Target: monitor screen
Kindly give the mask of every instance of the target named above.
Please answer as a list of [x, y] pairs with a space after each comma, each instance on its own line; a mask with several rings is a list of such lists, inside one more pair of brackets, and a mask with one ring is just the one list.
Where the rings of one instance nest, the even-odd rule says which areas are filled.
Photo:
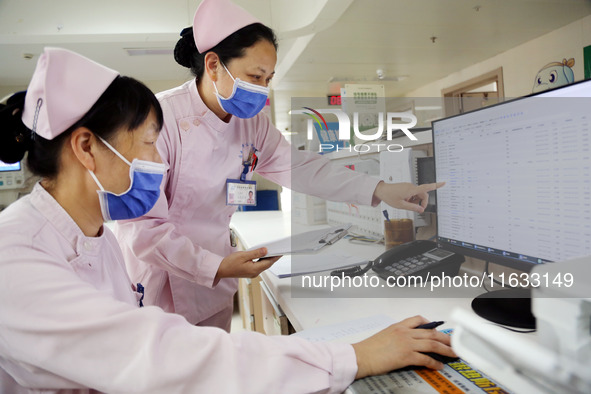
[[19, 162], [10, 164], [0, 161], [0, 172], [19, 171], [21, 170], [21, 163]]
[[437, 239], [440, 247], [465, 255], [527, 271], [536, 264], [559, 261], [579, 256], [591, 255], [591, 180], [591, 80], [524, 97], [433, 122], [433, 139], [436, 177], [437, 181], [445, 181], [447, 185], [437, 190]]

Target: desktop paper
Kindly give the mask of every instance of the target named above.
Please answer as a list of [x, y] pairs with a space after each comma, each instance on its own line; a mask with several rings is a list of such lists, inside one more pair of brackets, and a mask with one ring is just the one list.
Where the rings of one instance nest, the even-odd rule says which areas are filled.
[[338, 234], [343, 236], [347, 234], [348, 230], [352, 224], [346, 224], [323, 229], [311, 231], [260, 244], [247, 250], [252, 250], [262, 247], [266, 247], [268, 251], [266, 257], [286, 255], [300, 253], [313, 253], [330, 244], [324, 241], [332, 239]]
[[287, 255], [280, 258], [269, 270], [275, 275], [280, 278], [302, 275], [318, 272], [326, 271], [358, 265], [364, 265], [369, 262], [365, 259], [353, 256], [347, 256], [340, 254], [329, 254], [323, 253], [321, 254], [297, 255], [297, 264], [292, 264], [292, 256]]

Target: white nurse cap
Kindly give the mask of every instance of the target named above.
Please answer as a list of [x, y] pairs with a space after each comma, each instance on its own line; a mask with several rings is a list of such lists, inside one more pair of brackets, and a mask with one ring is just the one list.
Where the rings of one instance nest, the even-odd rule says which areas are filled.
[[46, 47], [40, 57], [26, 93], [25, 102], [22, 118], [24, 124], [30, 129], [43, 138], [51, 140], [69, 128], [85, 115], [113, 81], [119, 73], [74, 52], [65, 49]]
[[231, 34], [248, 25], [260, 22], [253, 16], [244, 9], [228, 0], [203, 0], [197, 9], [194, 17], [193, 28], [193, 33], [196, 46], [199, 52], [203, 53], [215, 46]]

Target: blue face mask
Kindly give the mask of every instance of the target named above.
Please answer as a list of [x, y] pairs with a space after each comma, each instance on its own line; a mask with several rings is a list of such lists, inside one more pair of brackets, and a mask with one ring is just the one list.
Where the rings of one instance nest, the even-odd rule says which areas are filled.
[[232, 94], [227, 98], [222, 97], [218, 91], [214, 81], [215, 94], [222, 109], [226, 112], [240, 118], [251, 118], [260, 112], [265, 105], [270, 88], [253, 84], [243, 81], [238, 78], [234, 78], [222, 62], [222, 66], [234, 81], [233, 90]]
[[130, 175], [131, 183], [128, 190], [118, 195], [114, 193], [106, 191], [98, 180], [95, 174], [89, 170], [90, 174], [101, 190], [97, 190], [103, 218], [106, 220], [120, 220], [137, 218], [145, 214], [154, 206], [158, 199], [160, 194], [160, 185], [162, 181], [165, 170], [165, 165], [160, 163], [135, 159], [131, 163], [122, 155], [103, 139], [98, 137], [106, 146], [130, 166]]

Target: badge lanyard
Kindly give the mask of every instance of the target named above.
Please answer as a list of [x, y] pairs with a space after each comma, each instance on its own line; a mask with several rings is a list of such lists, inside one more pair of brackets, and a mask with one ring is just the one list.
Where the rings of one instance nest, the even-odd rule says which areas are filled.
[[256, 181], [246, 180], [247, 172], [253, 172], [256, 168], [258, 162], [257, 149], [251, 146], [251, 148], [246, 158], [243, 157], [242, 163], [243, 169], [240, 176], [240, 179], [226, 179], [226, 205], [241, 205], [256, 206]]

